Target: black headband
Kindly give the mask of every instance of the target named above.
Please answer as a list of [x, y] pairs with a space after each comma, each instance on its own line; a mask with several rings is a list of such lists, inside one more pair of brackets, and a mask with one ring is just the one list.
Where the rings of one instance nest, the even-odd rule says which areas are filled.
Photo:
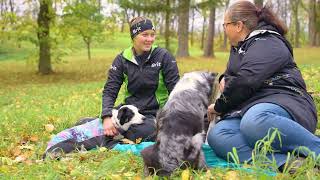
[[155, 29], [152, 23], [149, 19], [145, 19], [147, 20], [144, 20], [135, 24], [131, 27], [130, 28], [130, 34], [132, 39], [140, 33], [146, 30], [155, 30]]

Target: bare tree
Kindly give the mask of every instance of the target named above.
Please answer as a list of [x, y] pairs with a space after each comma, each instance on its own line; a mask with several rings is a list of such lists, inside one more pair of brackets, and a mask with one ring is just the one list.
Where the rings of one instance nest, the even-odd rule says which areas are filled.
[[39, 51], [39, 60], [38, 69], [39, 73], [44, 74], [48, 74], [52, 73], [51, 61], [50, 46], [50, 27], [51, 15], [52, 1], [50, 0], [39, 0], [40, 6], [40, 10], [38, 14], [38, 21], [37, 19], [38, 27], [38, 31]]
[[170, 0], [166, 0], [166, 4], [165, 17], [165, 48], [169, 50], [170, 50], [170, 13], [171, 15], [170, 11], [171, 13], [170, 8]]
[[[227, 37], [225, 31], [223, 34], [223, 44], [222, 48], [225, 49], [227, 48]], [[226, 0], [225, 5], [225, 10], [228, 8], [230, 0]]]
[[291, 4], [290, 2], [292, 14], [293, 16], [293, 20], [295, 29], [294, 34], [294, 47], [299, 48], [300, 46], [300, 40], [299, 42], [300, 34], [300, 23], [298, 18], [299, 16], [299, 8], [301, 1], [302, 0], [292, 0]]
[[189, 56], [188, 39], [188, 34], [189, 18], [189, 14], [190, 0], [179, 0], [179, 10], [178, 29], [178, 46], [177, 57], [187, 57]]
[[190, 42], [191, 46], [193, 46], [194, 40], [194, 29], [195, 15], [195, 10], [196, 9], [192, 8], [192, 13], [191, 20], [192, 18], [191, 29], [191, 35]]
[[212, 6], [210, 9], [209, 22], [208, 33], [206, 41], [206, 44], [204, 48], [204, 56], [207, 57], [214, 57], [214, 41], [215, 25], [215, 6]]
[[312, 46], [317, 46], [320, 44], [317, 44], [317, 38], [319, 38], [319, 31], [316, 26], [317, 26], [317, 21], [319, 21], [320, 16], [317, 16], [317, 1], [315, 0], [309, 0], [309, 45]]
[[205, 34], [206, 24], [207, 18], [205, 14], [203, 17], [203, 20], [202, 30], [201, 37], [201, 44], [200, 48], [203, 49], [204, 47]]

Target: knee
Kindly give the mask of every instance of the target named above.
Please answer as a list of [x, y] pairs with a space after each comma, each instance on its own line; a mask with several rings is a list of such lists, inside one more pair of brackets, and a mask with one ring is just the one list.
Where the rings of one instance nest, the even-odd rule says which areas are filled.
[[231, 129], [231, 127], [227, 127], [221, 122], [222, 123], [218, 123], [214, 128], [212, 128], [209, 130], [207, 140], [209, 145], [214, 149], [223, 149], [224, 145], [225, 147], [225, 142], [227, 141], [229, 136], [232, 134], [234, 134], [234, 130]]
[[211, 147], [215, 146], [216, 143], [220, 137], [218, 137], [222, 135], [221, 134], [219, 131], [221, 131], [216, 127], [212, 128], [211, 128], [208, 133], [207, 139], [208, 143]]
[[263, 104], [258, 104], [252, 107], [246, 112], [241, 120], [240, 127], [240, 131], [245, 134], [250, 134], [253, 132], [257, 131], [257, 128], [266, 125], [266, 121], [268, 117], [270, 114], [269, 110], [265, 109], [263, 106]]

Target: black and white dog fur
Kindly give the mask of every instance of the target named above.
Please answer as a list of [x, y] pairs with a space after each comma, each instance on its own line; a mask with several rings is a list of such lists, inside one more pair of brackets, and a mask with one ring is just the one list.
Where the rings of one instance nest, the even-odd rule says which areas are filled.
[[123, 131], [127, 131], [130, 127], [131, 125], [136, 124], [141, 124], [144, 122], [145, 118], [145, 116], [139, 113], [139, 109], [133, 105], [123, 105], [117, 110], [118, 109], [113, 109], [112, 112], [112, 120], [116, 127], [117, 128]]
[[169, 176], [175, 169], [183, 169], [189, 166], [195, 169], [205, 169], [206, 165], [204, 155], [202, 151], [202, 145], [205, 139], [204, 124], [204, 119], [213, 90], [213, 84], [217, 74], [206, 72], [192, 72], [190, 73], [186, 73], [179, 81], [171, 93], [167, 102], [163, 108], [157, 113], [157, 136], [155, 144], [146, 148], [141, 152], [144, 162], [144, 169], [145, 175], [155, 174], [162, 176]]
[[[133, 105], [123, 105], [119, 107], [112, 109], [112, 121], [115, 125], [118, 130], [123, 131], [127, 131], [130, 127], [132, 125], [137, 124], [141, 124], [144, 122], [145, 118], [145, 116], [139, 113], [139, 109]], [[96, 119], [95, 117], [84, 117], [77, 121], [78, 122], [74, 125], [76, 126], [81, 125]]]
[[[99, 118], [93, 117], [81, 118], [73, 127], [64, 130], [59, 133], [52, 138], [49, 142], [45, 153], [43, 157], [44, 159], [48, 153], [54, 155], [51, 157], [59, 157], [61, 153], [68, 153], [72, 152], [76, 150], [83, 149], [89, 150], [98, 146], [104, 146], [106, 137], [104, 133], [102, 122]], [[132, 105], [124, 105], [112, 110], [112, 120], [118, 130], [121, 134], [125, 132], [133, 125], [140, 124], [144, 123], [145, 117], [138, 112], [138, 108]]]

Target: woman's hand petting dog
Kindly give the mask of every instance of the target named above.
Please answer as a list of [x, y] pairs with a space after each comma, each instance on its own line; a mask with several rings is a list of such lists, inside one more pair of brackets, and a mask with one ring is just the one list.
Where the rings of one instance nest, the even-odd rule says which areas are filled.
[[105, 119], [104, 117], [103, 124], [104, 132], [106, 136], [115, 136], [119, 134], [119, 133], [113, 122], [111, 117], [106, 117]]
[[217, 115], [218, 117], [221, 113], [216, 112], [214, 108], [215, 104], [211, 104], [208, 108], [207, 113], [208, 118], [209, 122], [210, 122], [216, 118]]
[[[214, 108], [215, 104], [211, 104], [208, 108], [207, 113], [208, 118], [209, 122], [210, 122], [216, 118], [216, 116], [218, 116], [222, 114], [217, 112], [216, 112]], [[219, 85], [219, 89], [220, 93], [222, 93], [224, 89], [225, 83], [225, 79], [224, 77], [220, 80]]]
[[219, 89], [221, 93], [223, 92], [225, 84], [225, 78], [224, 77], [220, 80], [219, 85]]

